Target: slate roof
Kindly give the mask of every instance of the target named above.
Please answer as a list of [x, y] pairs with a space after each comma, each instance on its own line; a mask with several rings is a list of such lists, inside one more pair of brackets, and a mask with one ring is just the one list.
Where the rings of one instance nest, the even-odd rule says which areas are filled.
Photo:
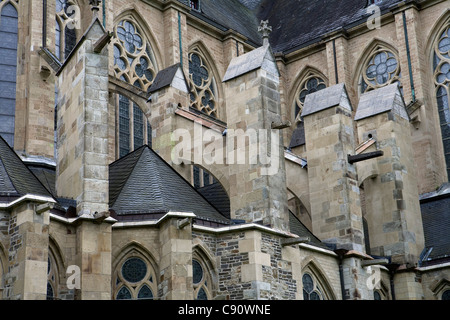
[[[181, 65], [182, 64], [178, 63], [158, 72], [153, 83], [152, 84], [147, 92], [151, 93], [155, 92], [172, 84], [179, 68], [180, 69], [182, 73]], [[183, 82], [187, 89], [189, 89], [189, 86], [187, 82], [186, 83], [186, 79], [183, 75], [183, 79], [178, 79]]]
[[210, 203], [214, 205], [221, 214], [230, 219], [230, 201], [228, 195], [224, 189], [219, 182], [217, 182], [210, 185], [197, 189], [197, 191], [205, 197]]
[[299, 123], [297, 127], [293, 132], [290, 143], [289, 147], [290, 149], [293, 148], [303, 145], [306, 143], [305, 136], [304, 122], [303, 121]]
[[346, 91], [345, 84], [341, 83], [307, 95], [305, 99], [304, 105], [302, 113], [302, 117], [304, 117], [335, 106], [339, 105], [349, 111], [352, 111], [352, 107], [350, 102]]
[[390, 111], [409, 121], [409, 118], [403, 98], [397, 83], [395, 83], [390, 85], [373, 90], [366, 93], [361, 96], [355, 116], [355, 120], [359, 120], [382, 113]]
[[32, 172], [23, 162], [20, 158], [4, 139], [0, 135], [0, 196], [17, 197], [28, 195], [32, 195], [53, 198], [52, 195]]
[[450, 258], [450, 188], [450, 184], [448, 183], [432, 194], [427, 194], [421, 197], [421, 210], [425, 241], [425, 248], [423, 257], [423, 261], [425, 264], [437, 259]]
[[225, 217], [192, 186], [156, 153], [149, 146], [144, 146], [111, 164], [109, 169], [110, 181], [109, 189], [110, 195], [110, 207], [118, 216], [127, 215], [175, 212], [193, 212], [198, 219], [218, 222], [228, 224], [229, 220]]
[[[262, 39], [258, 31], [258, 27], [260, 22], [254, 12], [239, 2], [239, 0], [200, 0], [200, 12], [194, 10], [190, 11], [192, 15], [214, 26], [223, 31], [234, 30], [248, 38], [248, 42], [255, 47], [259, 47], [262, 43]], [[188, 2], [185, 0], [179, 0], [180, 2], [184, 3]]]
[[315, 246], [324, 249], [330, 250], [330, 248], [316, 237], [290, 210], [289, 213], [289, 222], [290, 232], [299, 236], [300, 237], [308, 237], [311, 239], [310, 240], [307, 244]]
[[[201, 0], [200, 13], [192, 9], [191, 14], [215, 26], [224, 31], [232, 29], [249, 38], [248, 42], [258, 48], [262, 44], [262, 40], [257, 30], [261, 20], [269, 20], [269, 24], [273, 30], [270, 37], [270, 42], [274, 52], [288, 53], [321, 40], [324, 35], [333, 31], [341, 29], [348, 29], [360, 24], [365, 24], [372, 13], [367, 11], [367, 0], [361, 0]], [[402, 0], [384, 0], [378, 4], [382, 14], [389, 11], [390, 7]], [[183, 3], [187, 3], [187, 0], [178, 0]]]

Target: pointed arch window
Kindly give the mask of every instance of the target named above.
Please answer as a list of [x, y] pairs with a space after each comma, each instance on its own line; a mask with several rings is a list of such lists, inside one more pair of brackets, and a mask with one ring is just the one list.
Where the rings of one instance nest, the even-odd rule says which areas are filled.
[[114, 69], [116, 77], [137, 87], [146, 92], [152, 84], [157, 73], [157, 66], [154, 54], [149, 42], [146, 39], [141, 28], [132, 18], [127, 18], [120, 21], [114, 28], [114, 37], [112, 41], [113, 45], [114, 65]]
[[192, 90], [190, 94], [191, 107], [208, 115], [215, 118], [218, 118], [217, 101], [217, 85], [210, 66], [202, 53], [198, 49], [194, 49], [189, 54], [189, 80]]
[[115, 294], [114, 296], [116, 300], [153, 300], [157, 291], [156, 276], [152, 266], [144, 258], [137, 256], [130, 256], [123, 261], [120, 266], [115, 275]]
[[360, 92], [363, 93], [394, 83], [398, 83], [401, 89], [402, 88], [400, 80], [401, 74], [399, 60], [396, 54], [392, 51], [386, 48], [381, 47], [377, 47], [370, 55], [363, 67], [360, 82]]
[[199, 259], [192, 259], [193, 273], [194, 300], [209, 300], [211, 296], [210, 290], [211, 282], [211, 277], [207, 268], [205, 264]]
[[433, 64], [435, 91], [442, 137], [445, 158], [448, 176], [450, 177], [450, 101], [449, 96], [450, 98], [450, 23], [440, 33], [434, 44], [433, 60]]
[[55, 53], [58, 59], [64, 61], [69, 55], [74, 48], [76, 44], [77, 38], [76, 30], [79, 24], [79, 8], [75, 2], [71, 0], [56, 0], [56, 26]]
[[323, 300], [323, 296], [320, 289], [319, 288], [316, 281], [314, 279], [309, 273], [305, 273], [302, 278], [303, 290], [303, 296], [304, 300]]
[[17, 58], [18, 32], [18, 11], [12, 1], [4, 1], [0, 0], [0, 39], [0, 55], [2, 58], [0, 62], [0, 134], [12, 148], [14, 145], [15, 118], [16, 96]]
[[117, 96], [118, 100], [117, 113], [118, 117], [117, 121], [118, 127], [118, 154], [120, 158], [137, 149], [145, 144], [152, 145], [152, 129], [150, 123], [141, 108], [124, 95], [118, 94]]
[[47, 300], [56, 300], [58, 296], [58, 267], [55, 259], [51, 251], [49, 251], [48, 257], [47, 278]]
[[295, 114], [295, 122], [297, 123], [301, 122], [301, 115], [306, 97], [309, 94], [325, 89], [327, 86], [325, 80], [321, 77], [313, 73], [309, 73], [304, 79], [301, 83], [299, 87], [295, 96], [294, 106]]

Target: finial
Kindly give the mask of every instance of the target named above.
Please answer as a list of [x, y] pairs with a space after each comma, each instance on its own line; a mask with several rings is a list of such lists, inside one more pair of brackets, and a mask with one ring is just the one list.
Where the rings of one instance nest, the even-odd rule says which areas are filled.
[[94, 17], [95, 17], [100, 9], [99, 6], [102, 0], [89, 0], [89, 3], [91, 7], [92, 12], [93, 10]]
[[262, 19], [259, 27], [258, 30], [258, 32], [262, 35], [263, 41], [263, 45], [265, 45], [269, 44], [269, 38], [270, 34], [272, 31], [272, 27], [268, 25], [269, 21], [267, 20], [263, 21]]

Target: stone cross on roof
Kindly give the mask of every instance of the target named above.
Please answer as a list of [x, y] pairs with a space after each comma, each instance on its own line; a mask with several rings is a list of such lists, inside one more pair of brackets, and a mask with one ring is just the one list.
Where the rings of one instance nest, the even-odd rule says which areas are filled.
[[270, 34], [272, 31], [272, 27], [268, 25], [269, 21], [267, 20], [261, 20], [260, 26], [258, 28], [258, 32], [262, 35], [263, 41], [263, 45], [265, 45], [269, 44], [269, 38]]

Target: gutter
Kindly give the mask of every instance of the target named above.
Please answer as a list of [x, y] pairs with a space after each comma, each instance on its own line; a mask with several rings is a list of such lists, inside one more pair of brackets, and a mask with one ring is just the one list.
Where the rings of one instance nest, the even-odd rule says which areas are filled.
[[20, 198], [8, 203], [0, 203], [0, 209], [8, 209], [13, 207], [23, 202], [30, 201], [38, 202], [43, 203], [57, 203], [53, 198], [28, 194], [27, 195], [20, 197]]

